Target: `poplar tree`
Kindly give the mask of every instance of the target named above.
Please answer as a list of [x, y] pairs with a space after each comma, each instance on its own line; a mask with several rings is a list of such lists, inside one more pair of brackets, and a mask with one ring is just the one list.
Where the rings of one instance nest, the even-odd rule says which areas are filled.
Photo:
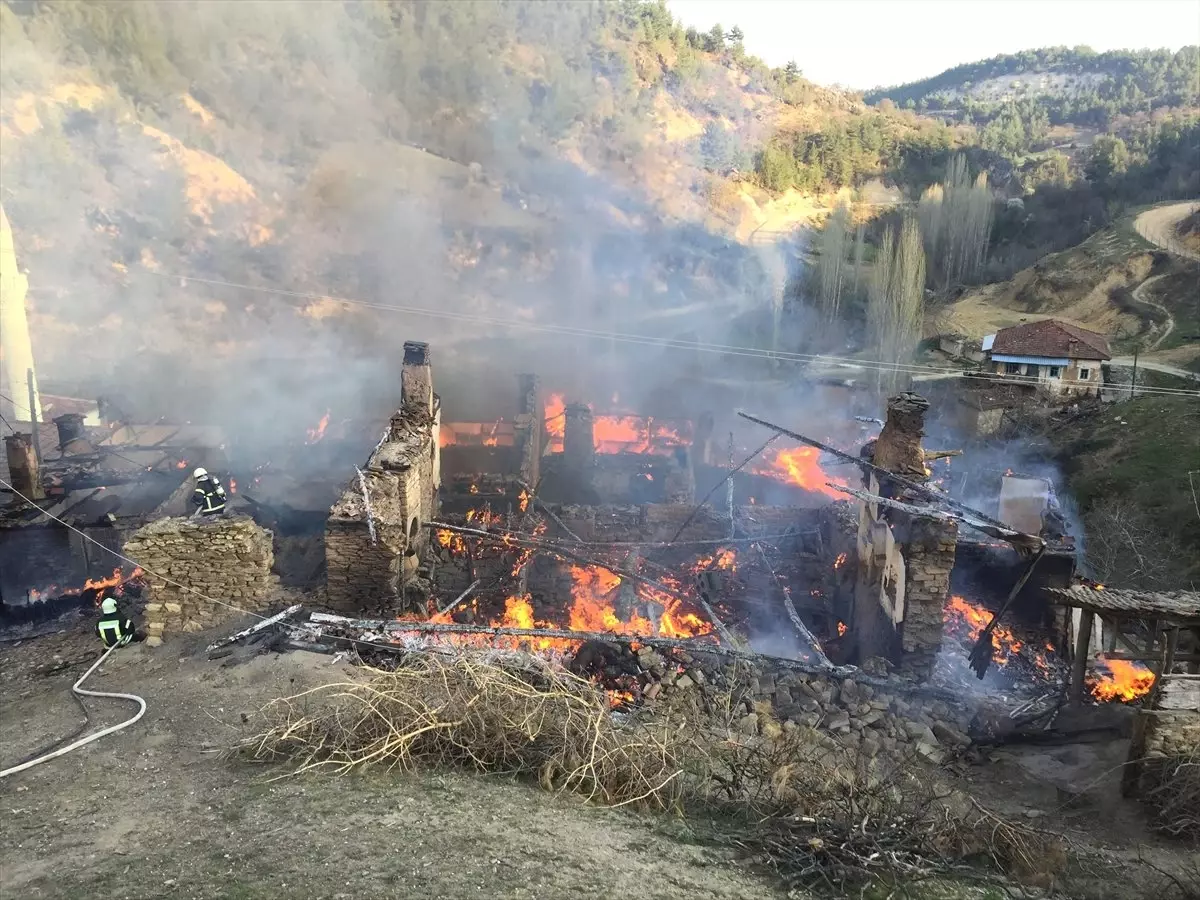
[[844, 204], [840, 204], [827, 219], [820, 236], [817, 270], [819, 302], [824, 320], [828, 323], [838, 318], [845, 281], [846, 269], [845, 263], [847, 238], [850, 216], [849, 208]]
[[964, 155], [956, 154], [950, 161], [945, 179], [940, 185], [933, 185], [923, 193], [918, 205], [918, 216], [931, 271], [936, 286], [945, 290], [979, 274], [982, 269], [990, 240], [993, 216], [993, 204], [986, 173], [981, 172], [972, 184]]
[[898, 367], [910, 360], [919, 342], [923, 320], [926, 263], [919, 224], [916, 218], [907, 215], [897, 235], [890, 225], [885, 229], [868, 289], [867, 323], [871, 346], [878, 361], [892, 367], [890, 372], [882, 367], [878, 370], [877, 381], [880, 390], [893, 390], [906, 378]]

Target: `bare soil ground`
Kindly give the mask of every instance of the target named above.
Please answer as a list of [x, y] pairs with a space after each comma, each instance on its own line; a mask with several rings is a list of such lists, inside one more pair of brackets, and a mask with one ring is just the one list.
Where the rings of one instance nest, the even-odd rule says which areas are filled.
[[[0, 783], [0, 896], [17, 898], [446, 898], [480, 897], [546, 900], [637, 896], [641, 900], [767, 900], [786, 896], [776, 881], [712, 845], [721, 821], [690, 822], [598, 808], [501, 778], [446, 772], [376, 772], [369, 775], [288, 777], [277, 767], [252, 767], [226, 757], [221, 751], [257, 727], [256, 713], [263, 703], [348, 674], [328, 657], [302, 653], [264, 656], [232, 667], [197, 656], [210, 636], [196, 635], [150, 651], [138, 645], [121, 651], [88, 686], [143, 694], [150, 707], [145, 719], [125, 731]], [[959, 781], [1004, 815], [1064, 833], [1082, 853], [1069, 897], [1116, 900], [1151, 897], [1162, 876], [1137, 862], [1141, 857], [1178, 872], [1185, 854], [1147, 834], [1138, 805], [1122, 800], [1115, 786], [1127, 745], [1119, 741], [1087, 746], [999, 750], [982, 764], [957, 764]], [[0, 762], [9, 766], [37, 747], [76, 728], [81, 719], [68, 688], [99, 652], [83, 622], [69, 631], [18, 644], [0, 645]], [[1000, 898], [988, 888], [937, 883], [912, 889], [911, 898]], [[93, 729], [127, 718], [126, 704], [90, 700]]]
[[[766, 900], [783, 896], [776, 886], [716, 852], [662, 833], [664, 822], [620, 810], [603, 810], [502, 779], [429, 772], [271, 780], [280, 770], [248, 767], [219, 754], [243, 732], [262, 703], [338, 676], [328, 657], [301, 653], [261, 657], [234, 668], [179, 655], [185, 648], [168, 645], [153, 651], [137, 646], [123, 650], [89, 686], [142, 694], [150, 707], [145, 719], [125, 731], [0, 783], [0, 894], [7, 898], [408, 898], [601, 898], [614, 897]], [[0, 755], [7, 766], [47, 741], [68, 733], [81, 721], [68, 687], [97, 655], [92, 635], [78, 632], [0, 648], [0, 687], [7, 699], [0, 714]], [[127, 718], [128, 704], [91, 700], [94, 726]], [[38, 673], [56, 660], [75, 663], [48, 678]]]

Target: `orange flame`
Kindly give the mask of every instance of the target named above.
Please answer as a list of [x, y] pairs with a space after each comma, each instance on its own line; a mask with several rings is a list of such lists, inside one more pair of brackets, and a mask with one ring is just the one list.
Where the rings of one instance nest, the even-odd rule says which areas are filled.
[[795, 485], [809, 491], [824, 494], [829, 497], [840, 498], [842, 494], [827, 485], [827, 481], [840, 485], [846, 485], [845, 480], [828, 476], [821, 468], [818, 461], [820, 453], [816, 448], [802, 446], [791, 448], [779, 448], [764, 456], [751, 470], [754, 474], [766, 476]]
[[837, 632], [839, 636], [844, 636], [848, 630], [848, 626], [843, 621], [837, 621]]
[[188, 460], [179, 460], [175, 466], [178, 470], [186, 469], [188, 465]]
[[[985, 607], [971, 603], [961, 596], [951, 595], [943, 611], [943, 621], [949, 633], [960, 640], [976, 641], [993, 618], [993, 613]], [[998, 666], [1006, 666], [1025, 646], [1008, 627], [999, 625], [991, 631], [992, 659]], [[1031, 651], [1030, 659], [1042, 672], [1049, 672], [1051, 668], [1041, 651]]]
[[1098, 657], [1096, 661], [1097, 667], [1105, 671], [1096, 673], [1096, 677], [1090, 688], [1091, 695], [1100, 701], [1109, 702], [1115, 700], [1127, 702], [1137, 699], [1149, 692], [1155, 681], [1154, 673], [1142, 666], [1127, 660]]
[[[685, 445], [685, 441], [675, 429], [655, 422], [654, 418], [629, 415], [598, 415], [593, 418], [593, 440], [596, 453], [613, 454], [624, 452], [668, 455], [675, 447]], [[562, 394], [554, 393], [549, 396], [545, 409], [545, 421], [550, 451], [562, 452], [565, 433], [565, 399]]]
[[837, 556], [835, 560], [833, 567], [836, 570], [840, 568], [847, 560], [847, 555], [844, 551]]
[[518, 496], [518, 503], [519, 511], [523, 513], [527, 511], [530, 500], [530, 496], [526, 490], [523, 489]]
[[322, 440], [325, 435], [330, 419], [331, 412], [328, 410], [317, 424], [316, 428], [307, 430], [307, 435], [306, 444], [314, 444]]
[[231, 476], [229, 480], [229, 488], [231, 494], [236, 494], [238, 485], [236, 479]]

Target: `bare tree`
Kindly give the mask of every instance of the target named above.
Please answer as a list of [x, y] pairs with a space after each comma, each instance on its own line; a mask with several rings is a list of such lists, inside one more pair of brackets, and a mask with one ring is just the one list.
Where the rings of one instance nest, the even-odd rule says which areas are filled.
[[1183, 587], [1185, 578], [1178, 563], [1189, 558], [1176, 538], [1158, 524], [1146, 510], [1125, 498], [1109, 496], [1100, 500], [1085, 514], [1084, 521], [1086, 527], [1085, 558], [1096, 578], [1110, 586], [1168, 590]]
[[828, 324], [838, 318], [846, 279], [846, 246], [851, 212], [845, 204], [839, 204], [826, 221], [820, 236], [817, 270], [819, 298], [823, 318]]
[[911, 359], [920, 337], [923, 315], [926, 264], [919, 225], [914, 217], [907, 215], [897, 235], [890, 226], [884, 231], [868, 292], [867, 320], [870, 339], [877, 359], [893, 366], [891, 373], [879, 369], [879, 389], [894, 390], [906, 378], [898, 367]]
[[945, 289], [977, 275], [982, 269], [990, 239], [993, 216], [991, 192], [988, 186], [986, 173], [981, 172], [972, 184], [965, 157], [959, 154], [951, 159], [945, 180], [939, 185], [933, 185], [924, 192], [918, 205], [918, 213], [932, 275], [938, 286]]

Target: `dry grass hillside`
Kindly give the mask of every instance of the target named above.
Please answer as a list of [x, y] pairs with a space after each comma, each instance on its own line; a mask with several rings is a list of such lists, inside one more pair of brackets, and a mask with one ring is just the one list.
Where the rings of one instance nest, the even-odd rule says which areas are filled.
[[1046, 318], [1056, 318], [1108, 335], [1117, 353], [1131, 352], [1135, 343], [1160, 362], [1186, 367], [1200, 361], [1200, 300], [1195, 292], [1198, 274], [1195, 264], [1160, 251], [1133, 231], [1132, 214], [1066, 251], [1048, 255], [1008, 280], [969, 289], [955, 301], [931, 312], [926, 333], [957, 333], [978, 339], [1003, 327]]

